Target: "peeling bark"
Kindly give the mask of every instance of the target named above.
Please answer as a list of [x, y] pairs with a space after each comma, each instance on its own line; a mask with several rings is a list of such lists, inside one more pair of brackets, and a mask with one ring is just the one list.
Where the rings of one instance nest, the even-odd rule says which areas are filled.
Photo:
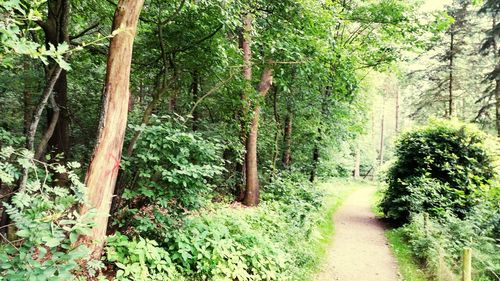
[[129, 85], [133, 43], [135, 36], [139, 15], [143, 5], [144, 0], [120, 0], [115, 12], [112, 30], [119, 30], [117, 34], [112, 38], [109, 49], [102, 109], [97, 140], [85, 180], [87, 188], [87, 197], [89, 204], [80, 207], [80, 214], [86, 214], [90, 208], [96, 209], [97, 213], [93, 220], [95, 224], [90, 235], [80, 238], [79, 243], [85, 243], [91, 248], [93, 258], [100, 258], [105, 237], [110, 208], [120, 163], [126, 127], [130, 94]]

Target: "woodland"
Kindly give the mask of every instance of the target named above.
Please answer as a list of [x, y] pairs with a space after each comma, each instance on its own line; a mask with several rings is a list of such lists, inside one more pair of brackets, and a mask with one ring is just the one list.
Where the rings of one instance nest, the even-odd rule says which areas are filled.
[[403, 1], [399, 0], [55, 0], [0, 0], [0, 280], [314, 280], [332, 232], [329, 218], [348, 192], [340, 182], [368, 182], [379, 187], [377, 213], [392, 229], [387, 233], [409, 251], [411, 263], [425, 273], [421, 280], [457, 280], [463, 246], [474, 249], [473, 280], [500, 280], [500, 193], [499, 189], [500, 85], [500, 0]]

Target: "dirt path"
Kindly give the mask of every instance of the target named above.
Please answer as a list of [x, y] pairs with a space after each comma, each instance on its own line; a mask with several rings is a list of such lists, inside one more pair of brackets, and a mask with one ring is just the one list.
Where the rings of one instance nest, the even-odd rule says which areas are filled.
[[390, 251], [387, 241], [384, 235], [384, 230], [382, 225], [375, 217], [371, 209], [371, 204], [375, 188], [368, 187], [359, 189], [350, 195], [334, 216], [335, 228], [335, 235], [332, 243], [328, 250], [326, 263], [316, 280], [321, 281], [396, 281], [400, 280], [398, 276], [396, 262]]

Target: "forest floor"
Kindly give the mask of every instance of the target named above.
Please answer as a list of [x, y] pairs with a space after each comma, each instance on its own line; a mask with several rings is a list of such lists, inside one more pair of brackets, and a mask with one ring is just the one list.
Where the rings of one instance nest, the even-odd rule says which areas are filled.
[[396, 260], [393, 256], [384, 233], [384, 225], [376, 217], [372, 210], [372, 205], [376, 188], [370, 185], [366, 185], [350, 194], [343, 204], [334, 215], [335, 233], [333, 240], [327, 251], [327, 255], [325, 263], [315, 281], [396, 281], [400, 280]]

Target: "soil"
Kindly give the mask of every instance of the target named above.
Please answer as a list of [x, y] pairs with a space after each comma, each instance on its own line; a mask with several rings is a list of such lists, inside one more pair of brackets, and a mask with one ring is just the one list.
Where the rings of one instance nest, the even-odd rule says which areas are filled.
[[327, 251], [327, 259], [316, 279], [318, 281], [332, 281], [336, 280], [345, 281], [396, 281], [401, 280], [398, 273], [397, 264], [395, 259], [392, 255], [386, 238], [384, 234], [384, 226], [382, 222], [377, 219], [372, 211], [372, 199], [376, 190], [372, 187], [359, 189], [350, 195], [334, 216], [335, 230], [335, 235], [332, 243]]

